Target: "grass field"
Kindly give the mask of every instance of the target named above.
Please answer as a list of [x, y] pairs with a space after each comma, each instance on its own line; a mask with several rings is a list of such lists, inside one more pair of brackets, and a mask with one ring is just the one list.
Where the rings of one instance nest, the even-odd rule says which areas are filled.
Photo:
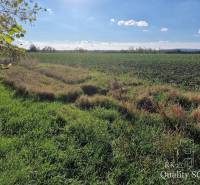
[[[199, 92], [200, 84], [200, 55], [188, 54], [142, 54], [108, 53], [32, 53], [28, 59], [9, 69], [0, 71], [1, 80], [0, 89], [0, 185], [7, 185], [33, 185], [61, 185], [65, 184], [80, 185], [100, 184], [117, 185], [161, 185], [176, 184], [191, 185], [200, 183], [200, 179], [191, 174], [199, 170], [200, 164], [200, 96]], [[194, 161], [190, 166], [183, 166], [182, 171], [190, 174], [186, 179], [161, 178], [161, 172], [173, 172], [180, 171], [180, 164], [191, 155], [185, 151], [190, 147]]]
[[105, 71], [109, 73], [111, 72], [116, 73], [125, 73], [129, 72], [142, 78], [155, 82], [168, 83], [175, 84], [185, 88], [195, 90], [199, 90], [200, 86], [200, 79], [199, 75], [200, 65], [200, 54], [148, 54], [114, 53], [109, 53], [105, 54], [99, 53], [80, 53], [76, 54], [72, 53], [55, 53], [53, 54], [39, 53], [33, 55], [38, 57], [43, 63], [51, 63], [76, 65], [80, 65]]

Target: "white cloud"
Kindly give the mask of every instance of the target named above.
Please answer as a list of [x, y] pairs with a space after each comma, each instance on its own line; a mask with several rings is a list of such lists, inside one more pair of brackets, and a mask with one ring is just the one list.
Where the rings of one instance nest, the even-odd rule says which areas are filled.
[[168, 28], [164, 27], [159, 30], [162, 32], [168, 32], [170, 30]]
[[29, 48], [30, 44], [34, 44], [38, 47], [42, 48], [46, 46], [51, 46], [58, 50], [73, 50], [80, 47], [89, 50], [116, 50], [129, 49], [130, 47], [139, 48], [139, 47], [143, 48], [162, 49], [175, 49], [179, 48], [186, 49], [200, 49], [200, 43], [198, 42], [175, 42], [165, 41], [145, 42], [106, 42], [86, 41], [78, 41], [74, 42], [70, 41], [34, 41], [18, 40], [17, 45], [21, 45], [20, 46], [25, 48]]
[[143, 20], [137, 21], [136, 21], [132, 19], [128, 20], [120, 20], [116, 23], [120, 26], [131, 26], [144, 27], [148, 27], [149, 25], [149, 23]]
[[115, 23], [115, 19], [113, 18], [111, 18], [110, 21], [111, 23]]
[[198, 34], [200, 34], [200, 28], [198, 31]]
[[145, 32], [149, 32], [149, 30], [145, 29], [141, 31]]

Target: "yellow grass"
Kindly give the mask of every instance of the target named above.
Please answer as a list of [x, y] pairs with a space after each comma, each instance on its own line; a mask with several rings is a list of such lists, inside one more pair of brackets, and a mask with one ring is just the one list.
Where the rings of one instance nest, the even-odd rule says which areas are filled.
[[[72, 99], [79, 96], [82, 92], [81, 88], [76, 84], [70, 84], [66, 83], [63, 79], [59, 79], [58, 76], [54, 77], [53, 75], [51, 76], [41, 72], [36, 68], [29, 68], [22, 66], [16, 66], [4, 72], [3, 79], [4, 83], [5, 83], [13, 87], [21, 94], [25, 94], [25, 93], [38, 95], [43, 99], [49, 99], [51, 100], [55, 98], [60, 98], [65, 100], [69, 99], [66, 97], [68, 96], [72, 97]], [[81, 77], [81, 72], [83, 72], [83, 76], [86, 77], [86, 72], [84, 71], [80, 71], [78, 76], [74, 74], [74, 80], [79, 81]], [[46, 71], [52, 71], [52, 68], [48, 69], [47, 67]], [[71, 82], [72, 75], [71, 77], [70, 75], [69, 80]], [[67, 78], [67, 75], [64, 77]], [[67, 71], [67, 67], [65, 67], [66, 69]], [[76, 68], [75, 71], [77, 70]], [[65, 75], [64, 73], [63, 76]]]

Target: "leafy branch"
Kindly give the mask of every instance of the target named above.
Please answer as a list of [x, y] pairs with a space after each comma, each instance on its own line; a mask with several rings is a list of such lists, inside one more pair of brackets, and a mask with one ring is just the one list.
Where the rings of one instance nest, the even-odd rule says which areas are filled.
[[5, 55], [10, 57], [13, 61], [17, 61], [24, 52], [23, 50], [13, 45], [13, 42], [17, 39], [24, 37], [26, 30], [17, 22], [31, 23], [35, 21], [37, 17], [38, 12], [46, 9], [42, 9], [37, 3], [35, 3], [31, 0], [0, 0], [0, 52]]

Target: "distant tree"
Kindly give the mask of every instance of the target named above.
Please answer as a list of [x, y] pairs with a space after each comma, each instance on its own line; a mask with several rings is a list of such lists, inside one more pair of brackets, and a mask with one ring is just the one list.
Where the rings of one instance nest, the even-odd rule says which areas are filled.
[[42, 8], [36, 3], [35, 3], [31, 0], [0, 0], [0, 44], [1, 48], [0, 52], [6, 55], [14, 60], [18, 60], [19, 56], [25, 51], [17, 47], [12, 43], [17, 39], [22, 38], [26, 32], [23, 28], [19, 23], [20, 22], [27, 23], [27, 22], [31, 23], [36, 20], [36, 16], [38, 13]]
[[131, 46], [132, 47], [129, 47], [128, 51], [131, 52], [135, 52], [135, 48]]
[[75, 48], [75, 51], [81, 53], [87, 52], [87, 50], [83, 48], [79, 47]]
[[42, 50], [42, 51], [47, 52], [55, 52], [56, 50], [56, 49], [50, 46], [45, 46]]
[[31, 52], [37, 52], [39, 49], [33, 44], [31, 44], [29, 50]]

